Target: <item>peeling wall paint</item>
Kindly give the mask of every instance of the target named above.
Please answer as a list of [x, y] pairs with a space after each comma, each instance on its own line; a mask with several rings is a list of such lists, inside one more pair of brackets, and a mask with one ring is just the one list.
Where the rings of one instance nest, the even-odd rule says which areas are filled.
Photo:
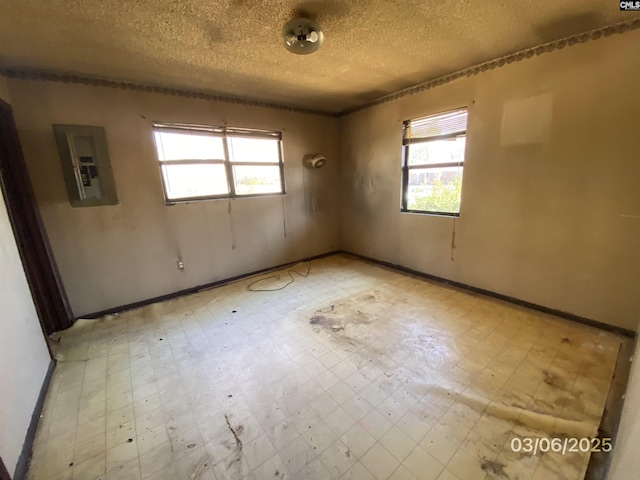
[[[74, 313], [78, 316], [143, 300], [337, 249], [339, 237], [336, 213], [338, 193], [335, 187], [339, 163], [338, 119], [328, 117], [125, 90], [9, 79], [17, 126], [38, 202]], [[165, 206], [159, 169], [151, 132], [151, 121], [222, 125], [283, 131], [283, 142], [287, 193], [284, 199], [280, 196], [208, 201]], [[70, 208], [52, 130], [53, 123], [105, 126], [120, 205], [85, 208]], [[327, 166], [317, 171], [307, 171], [301, 162], [305, 154], [320, 152], [328, 158]], [[178, 259], [184, 260], [184, 271], [177, 269]]]
[[[341, 118], [342, 154], [342, 204], [341, 243], [342, 249], [635, 331], [640, 310], [640, 223], [633, 217], [640, 214], [640, 199], [636, 109], [640, 102], [640, 91], [636, 86], [640, 73], [640, 59], [631, 45], [640, 46], [640, 32], [633, 31], [516, 63], [366, 109]], [[400, 213], [402, 124], [404, 120], [462, 107], [469, 107], [469, 119], [461, 214], [455, 225], [455, 254], [452, 259], [453, 218]], [[539, 112], [550, 124], [548, 129], [526, 123], [534, 118], [521, 111], [515, 117], [524, 124], [509, 130], [510, 141], [503, 144], [503, 114], [506, 104], [537, 96], [546, 99], [548, 107]]]

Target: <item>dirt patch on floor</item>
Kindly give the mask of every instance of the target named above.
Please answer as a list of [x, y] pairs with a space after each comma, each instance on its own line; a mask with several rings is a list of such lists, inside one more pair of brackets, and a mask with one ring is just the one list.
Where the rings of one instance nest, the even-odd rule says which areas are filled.
[[343, 332], [348, 326], [357, 325], [370, 324], [373, 320], [372, 315], [368, 314], [361, 310], [356, 302], [347, 300], [316, 311], [314, 315], [310, 318], [309, 323], [314, 326], [334, 332]]
[[490, 459], [485, 458], [481, 464], [481, 468], [490, 478], [505, 479], [509, 479], [509, 477], [504, 470], [505, 465], [496, 461], [488, 460]]
[[545, 369], [542, 373], [543, 373], [544, 379], [543, 378], [544, 383], [552, 387], [559, 388], [564, 388], [565, 382], [563, 378]]
[[341, 348], [350, 352], [358, 352], [364, 362], [376, 363], [381, 369], [386, 367], [379, 361], [386, 353], [371, 345], [372, 335], [365, 326], [372, 324], [379, 328], [386, 318], [371, 312], [374, 310], [369, 306], [379, 303], [380, 299], [372, 294], [360, 294], [353, 297], [343, 299], [317, 311], [309, 317], [308, 322], [318, 334], [327, 334]]
[[344, 325], [339, 324], [333, 319], [329, 319], [322, 315], [314, 315], [310, 320], [309, 324], [330, 330], [335, 332], [344, 330]]

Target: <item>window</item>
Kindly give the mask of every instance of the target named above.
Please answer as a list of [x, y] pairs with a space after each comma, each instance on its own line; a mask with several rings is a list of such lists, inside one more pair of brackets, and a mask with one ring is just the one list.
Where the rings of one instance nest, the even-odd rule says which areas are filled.
[[281, 145], [281, 132], [275, 132], [235, 128], [153, 123], [153, 132], [161, 170], [165, 196], [167, 203], [208, 199], [277, 194], [284, 194], [284, 175]]
[[455, 216], [459, 216], [468, 112], [466, 108], [403, 122], [403, 184], [402, 211]]

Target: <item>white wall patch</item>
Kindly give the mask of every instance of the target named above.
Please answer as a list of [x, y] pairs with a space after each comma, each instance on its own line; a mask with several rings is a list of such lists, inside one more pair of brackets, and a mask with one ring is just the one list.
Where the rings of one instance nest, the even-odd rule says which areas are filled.
[[501, 136], [501, 141], [502, 145], [515, 145], [524, 144], [545, 143], [548, 139], [550, 133], [553, 110], [553, 100], [551, 94], [542, 94], [518, 99], [509, 100], [504, 103], [503, 112]]

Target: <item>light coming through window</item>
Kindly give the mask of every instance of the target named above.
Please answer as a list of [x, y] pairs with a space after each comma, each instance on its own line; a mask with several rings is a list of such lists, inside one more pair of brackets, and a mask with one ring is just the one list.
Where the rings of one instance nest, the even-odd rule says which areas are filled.
[[407, 121], [403, 125], [403, 168], [402, 211], [455, 216], [459, 216], [460, 210], [468, 112], [466, 108]]
[[167, 203], [210, 199], [277, 194], [284, 194], [284, 169], [282, 157], [281, 133], [268, 131], [194, 125], [153, 123], [154, 138], [161, 170], [165, 196]]

